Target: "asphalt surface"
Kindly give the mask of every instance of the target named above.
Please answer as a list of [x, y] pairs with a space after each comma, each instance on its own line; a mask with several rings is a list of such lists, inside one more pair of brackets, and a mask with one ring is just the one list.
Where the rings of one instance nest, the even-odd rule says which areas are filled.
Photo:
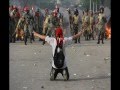
[[10, 51], [9, 50], [10, 57], [9, 62], [10, 68], [9, 78], [10, 76], [10, 90], [110, 90], [111, 84], [110, 80], [111, 78], [111, 52], [111, 47], [110, 40], [105, 40], [105, 44], [96, 44], [98, 40], [84, 41], [83, 37], [80, 44], [73, 44], [69, 45], [66, 49], [67, 65], [69, 70], [70, 76], [70, 80], [68, 81], [63, 81], [63, 78], [61, 74], [58, 74], [57, 80], [53, 81], [50, 81], [51, 60], [52, 60], [52, 50], [51, 46], [46, 43], [44, 46], [43, 44], [36, 39], [32, 44], [28, 42], [28, 45], [24, 45], [24, 43], [20, 41], [18, 41], [15, 43], [10, 43], [9, 47]]

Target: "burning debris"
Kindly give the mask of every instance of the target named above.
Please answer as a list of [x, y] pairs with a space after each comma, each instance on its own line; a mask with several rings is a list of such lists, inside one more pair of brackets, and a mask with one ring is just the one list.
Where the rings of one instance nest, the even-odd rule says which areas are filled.
[[109, 17], [109, 19], [107, 23], [105, 25], [106, 34], [106, 38], [109, 39], [111, 38], [111, 17]]

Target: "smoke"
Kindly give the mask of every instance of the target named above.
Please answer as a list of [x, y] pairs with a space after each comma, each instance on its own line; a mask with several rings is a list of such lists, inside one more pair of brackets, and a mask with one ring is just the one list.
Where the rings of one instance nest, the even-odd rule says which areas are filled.
[[21, 6], [21, 4], [19, 0], [9, 0], [9, 4], [12, 5]]
[[105, 7], [104, 12], [107, 18], [108, 17], [111, 15], [111, 10], [107, 7]]

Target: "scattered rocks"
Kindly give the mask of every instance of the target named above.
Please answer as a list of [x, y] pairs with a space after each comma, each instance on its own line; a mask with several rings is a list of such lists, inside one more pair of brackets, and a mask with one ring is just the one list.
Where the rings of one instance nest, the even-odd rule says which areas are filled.
[[44, 89], [44, 86], [43, 85], [40, 87]]
[[75, 76], [76, 76], [76, 74], [72, 74]]
[[91, 75], [86, 76], [89, 78], [90, 76]]
[[36, 62], [35, 64], [34, 62], [34, 66], [37, 66]]
[[95, 87], [92, 86], [91, 88], [93, 89]]
[[108, 72], [108, 76], [111, 76], [110, 72], [109, 74]]
[[29, 87], [24, 87], [22, 88], [27, 89]]
[[90, 56], [88, 53], [86, 56]]

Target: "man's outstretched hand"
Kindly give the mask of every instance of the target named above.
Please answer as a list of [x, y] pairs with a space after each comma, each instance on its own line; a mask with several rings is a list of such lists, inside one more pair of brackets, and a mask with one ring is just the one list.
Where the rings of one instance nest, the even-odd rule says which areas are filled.
[[37, 34], [34, 30], [33, 33], [33, 35], [36, 36], [38, 35], [38, 32]]
[[42, 39], [43, 40], [45, 40], [46, 36], [45, 35], [41, 35], [38, 33], [34, 31], [33, 30], [33, 35], [38, 37]]

